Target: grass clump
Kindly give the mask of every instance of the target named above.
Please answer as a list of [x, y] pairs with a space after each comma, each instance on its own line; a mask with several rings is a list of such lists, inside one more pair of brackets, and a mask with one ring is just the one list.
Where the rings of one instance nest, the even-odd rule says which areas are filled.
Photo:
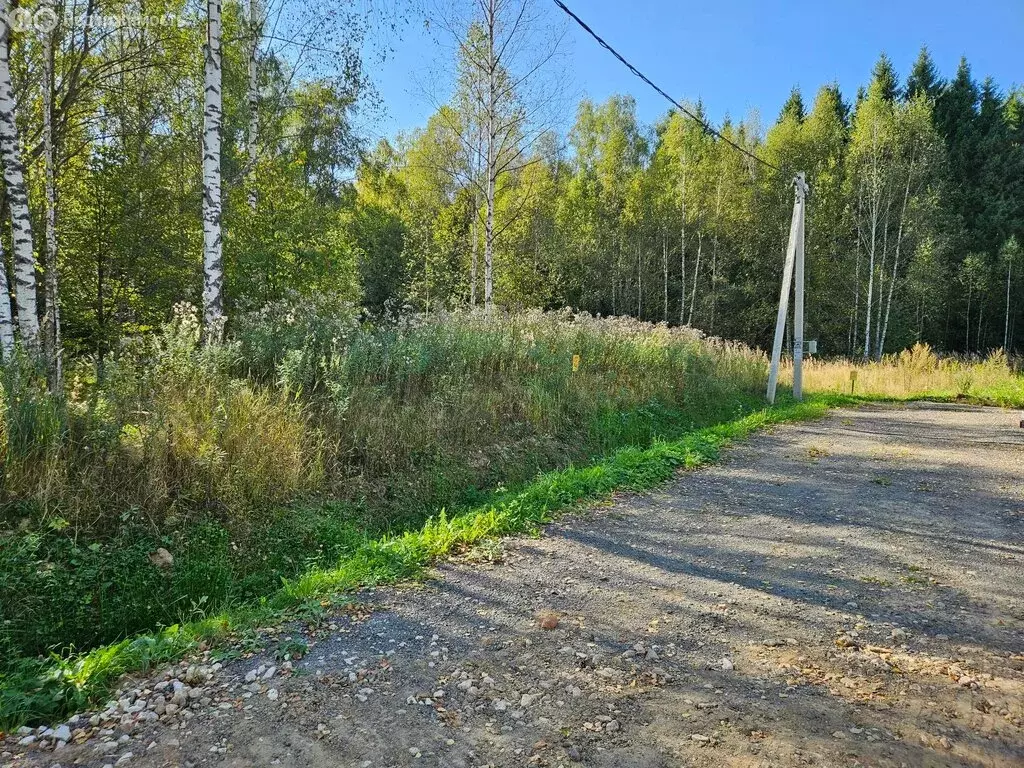
[[[1001, 350], [996, 350], [983, 359], [958, 356], [940, 356], [927, 344], [919, 343], [897, 354], [883, 356], [881, 361], [862, 362], [843, 359], [828, 360], [808, 359], [804, 361], [803, 380], [805, 392], [840, 393], [868, 398], [956, 400], [979, 402], [1007, 407], [1024, 407], [1024, 376], [1019, 369], [1019, 362], [1014, 362]], [[792, 370], [791, 366], [783, 369], [783, 377], [791, 381]]]

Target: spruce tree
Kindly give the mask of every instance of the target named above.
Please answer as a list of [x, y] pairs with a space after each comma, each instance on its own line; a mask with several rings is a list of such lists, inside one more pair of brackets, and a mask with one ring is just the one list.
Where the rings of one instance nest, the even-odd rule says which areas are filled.
[[905, 91], [905, 97], [908, 101], [917, 96], [923, 94], [926, 98], [935, 99], [941, 94], [943, 87], [943, 82], [939, 76], [933, 60], [926, 46], [922, 46], [918, 56], [907, 79]]
[[874, 67], [872, 75], [872, 84], [876, 86], [884, 99], [889, 102], [893, 102], [899, 97], [900, 93], [897, 74], [891, 60], [886, 54], [882, 53]]
[[804, 121], [806, 114], [805, 109], [800, 90], [798, 86], [793, 86], [789, 97], [783, 106], [779, 116], [780, 121], [788, 117], [794, 117], [799, 123]]

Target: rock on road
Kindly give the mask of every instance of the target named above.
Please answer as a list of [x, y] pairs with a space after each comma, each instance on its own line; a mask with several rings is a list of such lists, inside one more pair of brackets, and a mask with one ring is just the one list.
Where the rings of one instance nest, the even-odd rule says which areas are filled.
[[[991, 408], [920, 404], [835, 411], [819, 422], [782, 426], [728, 449], [720, 464], [686, 473], [648, 494], [624, 494], [549, 526], [541, 538], [514, 538], [439, 568], [425, 584], [364, 592], [359, 607], [289, 631], [306, 636], [310, 652], [289, 671], [272, 671], [274, 646], [211, 672], [199, 696], [185, 697], [184, 711], [139, 723], [129, 714], [122, 725], [78, 723], [73, 742], [54, 752], [8, 742], [0, 766], [91, 766], [565, 766], [1022, 766], [1024, 757], [1024, 438], [1016, 412]], [[158, 678], [136, 681], [135, 701], [146, 702]]]

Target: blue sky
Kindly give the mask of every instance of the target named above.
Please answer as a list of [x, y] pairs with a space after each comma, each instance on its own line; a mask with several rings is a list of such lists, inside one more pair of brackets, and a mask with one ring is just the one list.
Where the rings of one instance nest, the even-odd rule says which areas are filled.
[[[960, 56], [966, 54], [977, 80], [991, 74], [1002, 89], [1024, 82], [1024, 0], [991, 0], [987, 2], [940, 0], [816, 0], [769, 1], [739, 0], [693, 2], [682, 0], [565, 0], [568, 6], [661, 87], [680, 100], [702, 99], [712, 120], [718, 122], [727, 114], [740, 119], [756, 108], [765, 126], [773, 122], [793, 85], [799, 85], [809, 106], [819, 85], [836, 80], [848, 101], [867, 80], [878, 54], [884, 50], [892, 59], [904, 78], [922, 44], [927, 44], [943, 76], [952, 76]], [[396, 50], [383, 62], [371, 62], [371, 75], [384, 101], [385, 114], [368, 126], [372, 135], [387, 135], [423, 124], [433, 108], [421, 85], [438, 65], [446, 65], [452, 54], [414, 19], [390, 43]], [[640, 118], [649, 123], [664, 113], [668, 105], [576, 26], [569, 26], [566, 41], [566, 74], [576, 95], [601, 100], [617, 92], [635, 96]], [[566, 19], [552, 2], [551, 19]], [[576, 105], [573, 99], [566, 116], [568, 122]], [[444, 81], [432, 88], [444, 92]]]

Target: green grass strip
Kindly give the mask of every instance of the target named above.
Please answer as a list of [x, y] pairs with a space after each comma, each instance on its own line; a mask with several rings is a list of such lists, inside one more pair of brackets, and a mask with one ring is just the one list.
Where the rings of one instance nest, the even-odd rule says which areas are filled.
[[0, 729], [9, 729], [25, 722], [53, 721], [69, 713], [103, 701], [124, 673], [144, 672], [158, 664], [170, 662], [195, 650], [201, 642], [217, 644], [239, 631], [275, 623], [312, 600], [328, 600], [361, 587], [392, 583], [421, 576], [426, 568], [444, 556], [494, 537], [534, 531], [560, 513], [583, 502], [593, 502], [617, 490], [644, 491], [670, 479], [679, 468], [694, 468], [717, 460], [722, 446], [777, 423], [820, 418], [829, 408], [863, 402], [867, 399], [824, 394], [804, 401], [768, 408], [730, 422], [692, 432], [677, 440], [656, 442], [646, 449], [625, 448], [590, 466], [545, 473], [518, 492], [506, 495], [497, 502], [450, 517], [443, 510], [416, 531], [367, 542], [333, 568], [313, 570], [294, 580], [284, 582], [278, 592], [257, 605], [238, 606], [216, 616], [129, 639], [69, 657], [24, 660], [15, 670], [0, 677]]

